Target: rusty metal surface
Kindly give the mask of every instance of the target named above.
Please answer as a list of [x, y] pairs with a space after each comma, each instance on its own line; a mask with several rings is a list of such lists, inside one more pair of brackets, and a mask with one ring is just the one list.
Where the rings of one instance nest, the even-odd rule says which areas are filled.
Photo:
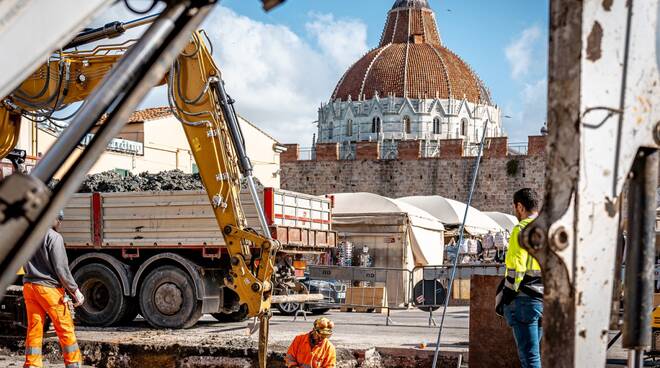
[[[545, 288], [544, 307], [542, 353], [543, 365], [551, 367], [573, 367], [574, 346], [573, 341], [575, 321], [574, 292], [569, 271], [563, 259], [550, 247], [547, 234], [550, 226], [567, 212], [576, 189], [579, 172], [580, 81], [580, 63], [582, 47], [582, 0], [553, 0], [551, 4], [548, 94], [548, 140], [545, 194], [542, 210], [538, 218], [521, 233], [522, 244], [530, 246], [529, 238], [534, 234], [543, 234], [541, 241], [533, 248], [528, 248], [543, 266]], [[560, 346], [563, 354], [556, 354]]]
[[548, 103], [548, 149], [544, 203], [539, 217], [521, 233], [521, 243], [541, 262], [545, 284], [544, 336], [542, 346], [543, 365], [554, 367], [580, 367], [592, 364], [600, 366], [605, 362], [607, 330], [615, 268], [622, 188], [639, 147], [656, 147], [659, 140], [653, 142], [654, 128], [660, 118], [658, 109], [660, 93], [656, 50], [648, 47], [650, 34], [658, 33], [658, 2], [651, 0], [553, 0], [551, 4]]
[[470, 292], [471, 296], [470, 305], [469, 336], [469, 364], [471, 368], [520, 368], [516, 346], [512, 331], [503, 317], [499, 317], [495, 312], [494, 304], [497, 287], [502, 277], [497, 276], [472, 275]]

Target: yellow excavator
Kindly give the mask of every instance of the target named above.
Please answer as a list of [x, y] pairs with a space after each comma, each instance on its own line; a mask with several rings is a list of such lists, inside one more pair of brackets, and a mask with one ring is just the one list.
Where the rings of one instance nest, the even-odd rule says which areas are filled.
[[[161, 70], [166, 70], [165, 77], [151, 78], [156, 82], [143, 88], [166, 84], [168, 100], [173, 114], [182, 124], [228, 251], [230, 269], [222, 282], [240, 296], [240, 304], [247, 306], [248, 316], [259, 318], [260, 366], [265, 368], [275, 254], [280, 244], [271, 237], [252, 176], [252, 167], [245, 150], [245, 145], [233, 104], [224, 87], [220, 70], [213, 60], [210, 42], [203, 31], [186, 32], [187, 25], [179, 28], [186, 36], [178, 35], [182, 49], [170, 63], [158, 58], [152, 60], [153, 64], [160, 64]], [[99, 94], [126, 95], [131, 87], [108, 89], [101, 84], [129, 62], [136, 64], [145, 63], [145, 59], [130, 57], [139, 54], [142, 41], [127, 41], [120, 44], [98, 46], [90, 50], [77, 50], [79, 46], [103, 39], [115, 37], [129, 28], [154, 23], [146, 32], [146, 37], [160, 25], [163, 33], [168, 21], [176, 24], [178, 17], [193, 16], [190, 6], [178, 6], [175, 1], [161, 14], [126, 23], [113, 22], [101, 28], [83, 31], [63, 49], [53, 55], [8, 96], [2, 99], [0, 107], [0, 158], [10, 157], [18, 139], [20, 123], [23, 118], [63, 128], [60, 138], [53, 148], [57, 156], [59, 141], [69, 139], [75, 149], [79, 140], [71, 140], [70, 131], [76, 127], [76, 121], [90, 104], [98, 103]], [[44, 214], [30, 213], [30, 206], [41, 207], [66, 186], [75, 183], [71, 173], [85, 161], [84, 153], [78, 157], [61, 157], [58, 162], [48, 160], [48, 155], [41, 161], [31, 176], [13, 174], [1, 183], [6, 191], [0, 195], [0, 227], [8, 226], [2, 237], [11, 236], [21, 219], [29, 225], [34, 225]], [[248, 228], [239, 197], [241, 181], [245, 181], [254, 199], [261, 227], [261, 232]], [[101, 120], [93, 123], [98, 130], [85, 152], [103, 149], [103, 143], [95, 145], [94, 141], [113, 136], [112, 130], [106, 127], [118, 117], [109, 105], [110, 111]], [[54, 114], [74, 103], [84, 101], [79, 112], [72, 114], [75, 120], [68, 125]], [[44, 186], [55, 172], [64, 170], [62, 181], [52, 192]], [[140, 78], [133, 74], [119, 74], [119, 78]], [[26, 195], [17, 192], [24, 186], [31, 188]], [[22, 251], [20, 246], [9, 250], [8, 255]], [[28, 242], [27, 235], [22, 235], [17, 243]], [[28, 178], [39, 178], [39, 184]], [[209, 11], [201, 7], [196, 12]], [[67, 196], [61, 196], [60, 204]], [[141, 55], [146, 58], [156, 56]]]

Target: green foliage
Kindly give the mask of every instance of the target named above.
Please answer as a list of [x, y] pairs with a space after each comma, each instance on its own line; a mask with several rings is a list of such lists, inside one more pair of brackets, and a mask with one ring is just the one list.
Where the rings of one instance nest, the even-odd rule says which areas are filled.
[[507, 175], [511, 177], [514, 177], [519, 174], [520, 166], [519, 160], [515, 159], [512, 159], [507, 162], [506, 167]]

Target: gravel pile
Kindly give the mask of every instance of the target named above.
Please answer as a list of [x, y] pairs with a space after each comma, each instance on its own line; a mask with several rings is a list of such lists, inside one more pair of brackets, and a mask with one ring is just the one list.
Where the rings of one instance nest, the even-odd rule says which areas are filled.
[[87, 176], [79, 190], [80, 193], [100, 192], [126, 192], [149, 191], [166, 191], [189, 190], [198, 190], [203, 188], [200, 178], [198, 174], [188, 174], [184, 173], [180, 170], [170, 170], [153, 174], [145, 172], [137, 175], [132, 174], [122, 175], [114, 171], [108, 171]]

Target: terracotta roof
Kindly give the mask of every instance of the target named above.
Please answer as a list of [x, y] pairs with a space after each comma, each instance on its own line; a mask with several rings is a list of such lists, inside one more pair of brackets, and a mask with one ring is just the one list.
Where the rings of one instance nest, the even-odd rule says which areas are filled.
[[169, 107], [158, 107], [154, 108], [149, 108], [133, 112], [130, 116], [128, 121], [129, 123], [134, 122], [140, 122], [158, 119], [172, 115], [171, 111]]
[[354, 64], [344, 75], [335, 88], [332, 98], [343, 100], [350, 98], [354, 100], [373, 98], [377, 92], [381, 96], [393, 95], [397, 97], [424, 98], [447, 98], [461, 99], [465, 97], [469, 102], [492, 104], [489, 92], [478, 77], [463, 60], [443, 45], [437, 27], [433, 11], [429, 8], [427, 0], [396, 0], [392, 9], [389, 13], [383, 30], [379, 47], [370, 51]]
[[[171, 111], [169, 107], [158, 107], [154, 108], [149, 108], [133, 112], [129, 117], [127, 123], [134, 123], [148, 121], [157, 119], [165, 117], [172, 115]], [[101, 118], [97, 123], [97, 125], [103, 124], [107, 118], [107, 114], [104, 114]]]

